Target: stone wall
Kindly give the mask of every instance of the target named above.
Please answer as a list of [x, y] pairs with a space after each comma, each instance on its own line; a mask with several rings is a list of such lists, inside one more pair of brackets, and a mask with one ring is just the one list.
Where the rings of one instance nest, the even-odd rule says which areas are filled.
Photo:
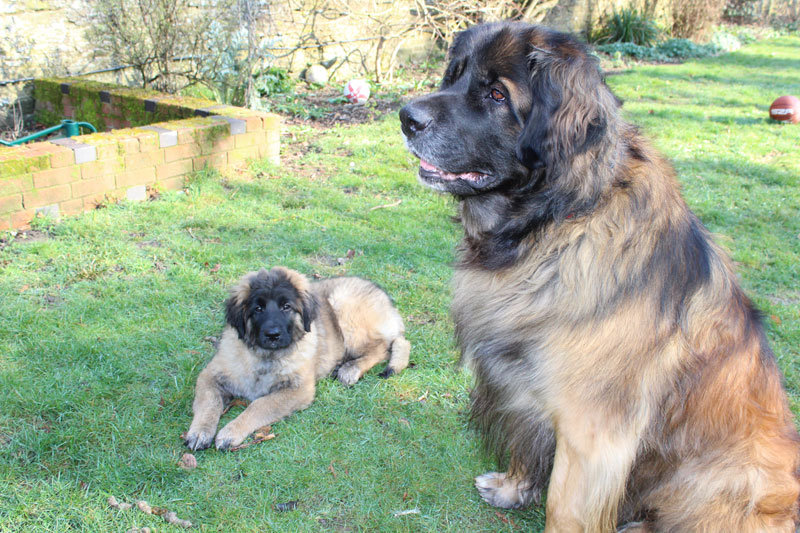
[[85, 121], [88, 112], [94, 113], [92, 120], [103, 129], [120, 125], [132, 127], [71, 138], [0, 148], [0, 230], [25, 227], [38, 213], [56, 217], [92, 209], [100, 203], [118, 199], [141, 200], [146, 199], [148, 189], [180, 189], [188, 174], [207, 167], [221, 169], [242, 164], [250, 159], [266, 158], [279, 165], [280, 120], [278, 116], [196, 99], [182, 99], [155, 92], [121, 88], [113, 85], [67, 79], [36, 81], [36, 108], [42, 122], [52, 122], [65, 117]]

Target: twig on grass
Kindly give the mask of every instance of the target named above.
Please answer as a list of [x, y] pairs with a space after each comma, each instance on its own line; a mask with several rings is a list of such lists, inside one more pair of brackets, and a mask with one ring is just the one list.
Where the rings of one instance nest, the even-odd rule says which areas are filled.
[[398, 199], [397, 201], [389, 204], [386, 204], [375, 206], [369, 209], [369, 211], [373, 211], [379, 209], [395, 207], [401, 204], [402, 200], [403, 199]]

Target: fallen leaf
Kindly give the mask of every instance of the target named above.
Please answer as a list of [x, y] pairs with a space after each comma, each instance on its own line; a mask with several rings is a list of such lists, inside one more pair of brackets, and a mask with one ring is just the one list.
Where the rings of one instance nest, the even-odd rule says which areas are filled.
[[410, 426], [410, 422], [405, 418], [401, 418], [400, 417], [399, 422], [407, 426]]
[[271, 426], [263, 426], [255, 431], [252, 436], [252, 440], [243, 443], [237, 446], [230, 448], [230, 451], [237, 451], [262, 442], [275, 438], [277, 436], [271, 432]]
[[778, 325], [781, 325], [782, 323], [781, 319], [776, 315], [771, 315], [771, 319]]
[[347, 259], [353, 259], [353, 258], [355, 255], [355, 250], [351, 249], [349, 249], [346, 255]]
[[195, 469], [198, 465], [196, 458], [193, 454], [189, 453], [184, 453], [181, 457], [179, 464], [180, 468], [182, 468], [186, 470], [190, 470]]
[[332, 474], [334, 479], [338, 478], [332, 462], [329, 465], [329, 470]]
[[221, 267], [221, 263], [217, 263], [210, 269], [210, 273], [215, 273], [219, 271]]
[[507, 517], [500, 512], [499, 511], [495, 511], [495, 515], [504, 523], [509, 525], [509, 521]]

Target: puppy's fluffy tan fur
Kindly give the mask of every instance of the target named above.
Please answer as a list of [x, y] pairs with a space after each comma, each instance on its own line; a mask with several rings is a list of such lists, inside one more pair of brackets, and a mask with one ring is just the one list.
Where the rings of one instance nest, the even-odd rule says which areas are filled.
[[[389, 358], [383, 377], [402, 371], [408, 364], [410, 345], [405, 338], [403, 321], [386, 293], [369, 281], [355, 277], [330, 279], [311, 284], [301, 273], [280, 266], [269, 271], [263, 270], [246, 274], [232, 290], [228, 302], [228, 321], [221, 338], [217, 353], [198, 377], [193, 407], [194, 417], [185, 442], [192, 450], [209, 447], [213, 439], [217, 448], [226, 449], [239, 444], [257, 428], [272, 423], [308, 406], [314, 399], [316, 382], [336, 370], [337, 377], [345, 385], [353, 385], [368, 369]], [[283, 286], [284, 292], [295, 295], [294, 301], [285, 303], [292, 311], [290, 327], [291, 340], [287, 347], [271, 350], [259, 346], [248, 337], [254, 324], [250, 309], [255, 290], [263, 291], [254, 296], [268, 298]], [[251, 402], [241, 414], [216, 433], [217, 424], [225, 406], [234, 397], [243, 397]], [[241, 324], [231, 324], [238, 315], [244, 319]]]

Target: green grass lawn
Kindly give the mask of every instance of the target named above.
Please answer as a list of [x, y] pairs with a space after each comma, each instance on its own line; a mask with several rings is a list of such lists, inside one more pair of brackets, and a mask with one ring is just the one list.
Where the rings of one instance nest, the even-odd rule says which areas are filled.
[[[208, 531], [317, 530], [458, 531], [541, 530], [542, 508], [500, 513], [480, 501], [471, 478], [493, 467], [465, 420], [470, 376], [454, 367], [457, 356], [448, 315], [450, 265], [460, 229], [450, 221], [453, 202], [416, 184], [416, 162], [404, 149], [396, 115], [375, 123], [324, 131], [292, 126], [293, 142], [308, 144], [304, 157], [293, 163], [298, 173], [254, 163], [250, 182], [200, 173], [183, 194], [167, 193], [155, 202], [115, 205], [66, 220], [26, 239], [18, 238], [0, 250], [0, 493], [0, 531], [111, 530], [146, 526], [178, 531], [157, 517], [110, 509], [105, 501], [111, 494], [121, 501], [147, 500]], [[750, 45], [733, 54], [680, 65], [642, 66], [607, 79], [625, 103], [624, 110], [676, 164], [689, 203], [734, 257], [745, 289], [765, 313], [767, 330], [785, 376], [794, 411], [800, 413], [800, 158], [800, 127], [769, 122], [766, 109], [775, 97], [800, 93], [800, 37], [791, 36]], [[374, 279], [393, 296], [407, 324], [413, 367], [387, 380], [377, 378], [378, 368], [349, 390], [330, 379], [321, 382], [313, 406], [272, 427], [277, 438], [237, 452], [197, 451], [198, 468], [188, 472], [177, 466], [184, 449], [179, 435], [189, 427], [195, 378], [214, 351], [208, 338], [221, 332], [226, 289], [245, 271], [277, 263], [322, 276], [352, 274]], [[274, 505], [297, 500], [298, 509], [279, 513]]]

